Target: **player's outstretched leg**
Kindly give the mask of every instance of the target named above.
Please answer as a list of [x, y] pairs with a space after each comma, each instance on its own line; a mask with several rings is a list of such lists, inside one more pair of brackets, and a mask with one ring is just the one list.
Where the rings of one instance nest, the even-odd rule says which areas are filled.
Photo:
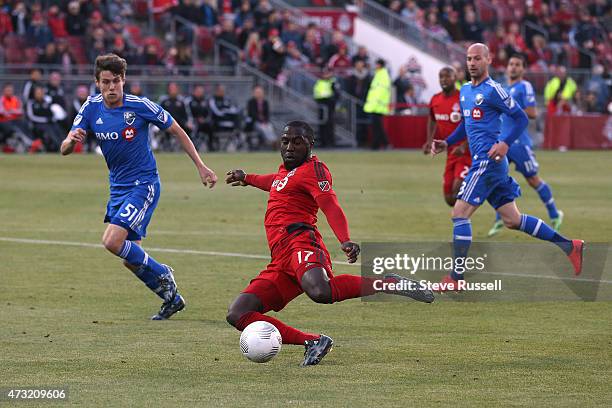
[[106, 249], [123, 259], [126, 266], [151, 290], [164, 300], [164, 302], [159, 313], [152, 317], [155, 320], [165, 320], [185, 307], [184, 299], [178, 293], [176, 284], [174, 278], [172, 268], [167, 265], [161, 264], [151, 257], [138, 245], [138, 241], [127, 241], [128, 230], [116, 225], [112, 224], [107, 227], [103, 237], [103, 243]]
[[573, 240], [566, 238], [555, 231], [548, 225], [540, 219], [526, 214], [521, 214], [514, 201], [499, 207], [497, 210], [501, 215], [506, 227], [520, 230], [542, 240], [548, 241], [558, 246], [568, 257], [574, 268], [575, 275], [579, 275], [582, 270], [584, 243], [582, 240]]
[[493, 225], [487, 234], [487, 237], [491, 237], [495, 235], [501, 231], [503, 229], [504, 225], [500, 215], [496, 211], [496, 217]]
[[526, 179], [530, 186], [535, 189], [543, 203], [546, 207], [554, 230], [558, 232], [563, 221], [563, 212], [557, 209], [550, 186], [536, 175], [537, 176], [527, 177]]
[[[372, 295], [378, 292], [408, 297], [421, 302], [430, 303], [434, 301], [434, 297], [432, 292], [428, 290], [420, 288], [418, 282], [408, 278], [395, 274], [387, 274], [379, 285], [374, 285], [376, 279], [347, 274], [335, 276], [329, 278], [325, 270], [320, 267], [307, 270], [303, 275], [301, 279], [301, 286], [305, 293], [315, 302], [326, 304], [339, 302], [344, 300], [363, 297]], [[403, 283], [403, 285], [398, 285], [398, 283]], [[393, 284], [390, 289], [389, 284]]]

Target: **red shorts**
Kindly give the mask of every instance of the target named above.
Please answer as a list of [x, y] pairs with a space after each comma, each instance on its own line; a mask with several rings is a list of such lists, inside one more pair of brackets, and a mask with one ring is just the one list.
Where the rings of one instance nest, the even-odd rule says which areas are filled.
[[445, 195], [451, 194], [454, 180], [456, 179], [463, 180], [466, 176], [471, 165], [471, 157], [464, 155], [459, 157], [452, 154], [448, 154], [443, 179], [443, 190]]
[[301, 282], [302, 277], [306, 271], [319, 267], [325, 269], [329, 278], [333, 277], [330, 256], [324, 244], [320, 233], [316, 230], [302, 230], [298, 234], [294, 234], [279, 242], [273, 252], [271, 261], [263, 271], [244, 289], [241, 293], [251, 293], [257, 296], [263, 304], [263, 314], [271, 310], [280, 311], [293, 299], [303, 293]]

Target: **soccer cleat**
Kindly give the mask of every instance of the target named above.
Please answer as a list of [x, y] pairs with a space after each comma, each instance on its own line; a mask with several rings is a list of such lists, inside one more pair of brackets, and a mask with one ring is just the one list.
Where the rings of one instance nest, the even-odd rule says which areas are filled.
[[177, 293], [172, 301], [166, 302], [163, 303], [160, 310], [156, 315], [152, 316], [151, 320], [166, 320], [170, 318], [170, 317], [184, 309], [185, 305], [184, 299], [181, 295]]
[[398, 283], [404, 281], [406, 286], [404, 289], [386, 292], [386, 293], [390, 293], [411, 298], [418, 301], [428, 303], [432, 303], [435, 299], [433, 292], [430, 290], [425, 288], [421, 288], [419, 282], [393, 273], [385, 274], [385, 279], [395, 279]]
[[583, 240], [572, 240], [572, 248], [568, 256], [568, 257], [574, 268], [575, 276], [579, 276], [582, 271], [583, 258], [584, 248], [585, 244]]
[[556, 212], [558, 213], [558, 217], [551, 219], [551, 221], [553, 228], [555, 231], [559, 231], [563, 221], [564, 215], [563, 211], [559, 210]]
[[331, 337], [321, 334], [319, 339], [313, 340], [309, 340], [305, 341], [304, 346], [305, 344], [304, 360], [301, 365], [302, 367], [314, 365], [318, 364], [328, 353], [332, 349], [333, 345], [333, 341]]
[[496, 220], [495, 222], [487, 234], [487, 237], [491, 237], [497, 234], [503, 229], [504, 225], [502, 220]]
[[160, 287], [159, 291], [161, 292], [165, 302], [169, 302], [173, 300], [177, 293], [177, 286], [173, 274], [174, 269], [167, 265], [163, 264], [162, 266], [166, 267], [167, 272], [159, 277], [159, 281]]
[[455, 291], [460, 292], [460, 289], [458, 287], [458, 281], [454, 280], [450, 275], [446, 275], [438, 285], [439, 285], [439, 289], [434, 292], [439, 293], [441, 293]]

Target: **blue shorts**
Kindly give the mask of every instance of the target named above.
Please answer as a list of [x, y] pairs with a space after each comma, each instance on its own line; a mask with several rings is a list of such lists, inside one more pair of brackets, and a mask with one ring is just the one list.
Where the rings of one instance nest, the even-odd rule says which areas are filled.
[[510, 162], [515, 164], [515, 169], [526, 178], [528, 178], [537, 175], [539, 169], [539, 165], [531, 148], [527, 145], [519, 143], [514, 143], [508, 148], [507, 157]]
[[134, 186], [118, 187], [112, 187], [104, 222], [109, 222], [112, 224], [120, 226], [128, 230], [128, 240], [133, 241], [141, 240], [146, 234], [146, 230], [158, 202], [160, 195], [161, 186], [159, 182]]
[[458, 193], [457, 198], [467, 202], [472, 205], [479, 206], [486, 200], [496, 209], [515, 200], [521, 194], [520, 187], [516, 181], [508, 175], [508, 163], [505, 159], [499, 162], [486, 158], [478, 160], [474, 159], [467, 175], [462, 184]]

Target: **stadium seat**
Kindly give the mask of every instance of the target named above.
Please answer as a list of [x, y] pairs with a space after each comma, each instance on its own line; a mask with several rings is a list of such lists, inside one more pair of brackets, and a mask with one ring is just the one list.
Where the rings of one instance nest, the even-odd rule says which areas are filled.
[[209, 53], [213, 48], [214, 40], [214, 36], [208, 28], [203, 26], [198, 26], [196, 33], [197, 43], [199, 50], [203, 53]]

